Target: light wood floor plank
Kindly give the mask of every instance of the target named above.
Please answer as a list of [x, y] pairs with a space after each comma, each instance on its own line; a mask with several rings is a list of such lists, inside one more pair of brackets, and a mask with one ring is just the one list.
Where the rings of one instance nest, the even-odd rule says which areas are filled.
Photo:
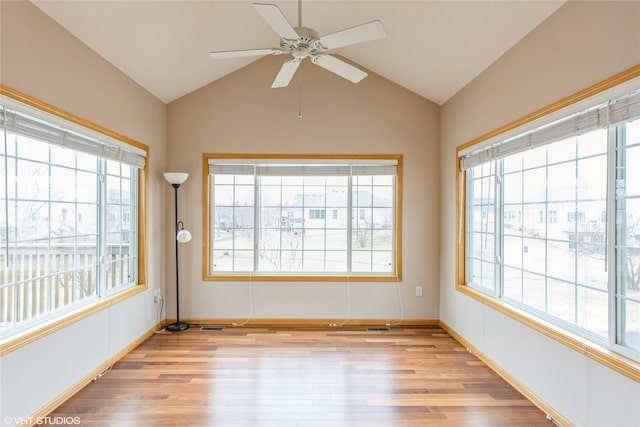
[[439, 426], [443, 427], [490, 426], [551, 426], [544, 414], [438, 326], [414, 328], [393, 328], [388, 332], [368, 332], [362, 327], [297, 329], [293, 328], [228, 328], [222, 331], [204, 332], [195, 327], [179, 333], [155, 335], [119, 361], [107, 375], [86, 387], [52, 413], [50, 417], [79, 417], [81, 425], [100, 426], [297, 426], [375, 426]]

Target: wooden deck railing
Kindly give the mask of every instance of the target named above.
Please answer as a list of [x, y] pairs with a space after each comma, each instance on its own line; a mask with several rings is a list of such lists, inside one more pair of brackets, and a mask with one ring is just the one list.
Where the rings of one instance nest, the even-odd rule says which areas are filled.
[[[0, 255], [0, 328], [6, 327], [26, 321], [97, 294], [98, 272], [99, 261], [95, 245], [64, 245], [51, 246], [30, 244], [11, 247], [8, 254], [3, 251]], [[129, 246], [109, 245], [105, 265], [108, 269], [106, 289], [110, 289], [129, 281]]]

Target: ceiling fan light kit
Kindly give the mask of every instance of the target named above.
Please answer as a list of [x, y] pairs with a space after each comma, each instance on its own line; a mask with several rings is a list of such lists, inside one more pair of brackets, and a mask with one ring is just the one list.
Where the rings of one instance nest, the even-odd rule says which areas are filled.
[[286, 60], [282, 66], [272, 85], [272, 88], [287, 87], [303, 59], [310, 58], [311, 62], [352, 82], [357, 83], [366, 77], [367, 73], [360, 69], [327, 53], [328, 50], [382, 38], [386, 36], [386, 31], [380, 21], [374, 21], [320, 37], [315, 30], [301, 25], [301, 0], [300, 0], [298, 13], [299, 25], [294, 29], [276, 5], [269, 4], [253, 3], [254, 8], [281, 38], [280, 48], [259, 49], [209, 52], [213, 59], [220, 59], [256, 56], [290, 54], [293, 59]]

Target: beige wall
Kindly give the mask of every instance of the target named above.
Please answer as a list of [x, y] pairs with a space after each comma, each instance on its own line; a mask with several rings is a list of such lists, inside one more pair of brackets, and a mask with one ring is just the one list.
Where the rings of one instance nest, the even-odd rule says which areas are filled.
[[577, 425], [611, 426], [640, 425], [640, 385], [557, 343], [455, 291], [454, 284], [456, 237], [455, 147], [577, 92], [640, 63], [640, 2], [571, 2], [567, 3], [442, 107], [441, 174], [441, 227], [442, 231], [440, 252], [441, 278], [441, 319], [564, 416]]
[[[181, 316], [195, 318], [243, 318], [249, 314], [248, 284], [243, 282], [227, 283], [201, 281], [202, 181], [202, 153], [352, 154], [392, 153], [404, 155], [403, 280], [399, 287], [406, 319], [438, 319], [438, 282], [439, 114], [438, 106], [374, 74], [355, 85], [307, 62], [302, 65], [289, 88], [271, 89], [271, 83], [283, 61], [282, 57], [265, 57], [226, 77], [169, 104], [168, 111], [168, 169], [190, 173], [190, 178], [180, 190], [180, 217], [194, 233], [194, 240], [181, 248]], [[351, 314], [346, 308], [345, 283], [256, 282], [253, 287], [255, 306], [253, 316], [257, 318], [340, 318], [344, 316], [360, 319], [399, 318], [400, 312], [395, 283], [351, 283]], [[168, 317], [175, 315], [173, 293], [169, 289]], [[173, 262], [167, 262], [167, 277], [174, 277]], [[415, 296], [416, 285], [424, 286], [424, 297]], [[168, 232], [167, 247], [173, 247], [172, 233]], [[299, 107], [303, 115], [302, 119], [297, 118]]]
[[166, 149], [166, 106], [76, 39], [30, 3], [25, 1], [1, 1], [0, 6], [0, 83], [113, 131], [149, 145], [149, 272], [148, 276], [149, 290], [80, 321], [70, 326], [3, 356], [0, 361], [0, 413], [5, 417], [24, 417], [31, 416], [155, 325], [158, 320], [158, 305], [153, 303], [153, 289], [164, 287], [165, 183], [160, 173], [165, 169]]

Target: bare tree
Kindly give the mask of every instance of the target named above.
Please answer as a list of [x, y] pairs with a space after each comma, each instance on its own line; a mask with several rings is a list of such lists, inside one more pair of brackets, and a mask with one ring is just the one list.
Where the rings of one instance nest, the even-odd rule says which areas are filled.
[[357, 222], [356, 233], [356, 238], [359, 245], [362, 248], [366, 247], [371, 237], [372, 232], [371, 231], [371, 221], [364, 219]]
[[624, 250], [625, 269], [623, 277], [626, 283], [628, 289], [640, 290], [640, 247], [633, 246], [633, 242], [640, 243], [640, 218], [633, 219], [627, 218], [631, 221], [627, 222], [626, 231], [624, 238], [625, 240]]
[[635, 290], [640, 290], [640, 248], [627, 248], [626, 263], [625, 280], [628, 288]]

